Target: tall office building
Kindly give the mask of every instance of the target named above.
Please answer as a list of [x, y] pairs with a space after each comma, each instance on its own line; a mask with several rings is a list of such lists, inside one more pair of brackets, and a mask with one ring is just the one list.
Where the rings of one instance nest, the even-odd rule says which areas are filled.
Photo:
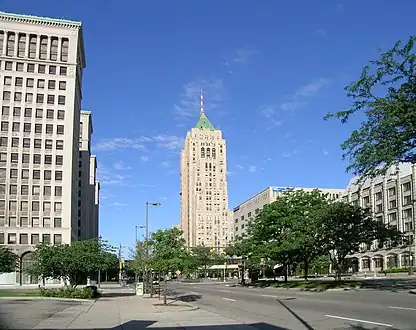
[[228, 198], [226, 174], [226, 143], [222, 136], [221, 130], [215, 129], [204, 113], [203, 95], [201, 91], [200, 119], [195, 127], [188, 132], [181, 155], [181, 226], [188, 248], [202, 245], [216, 249], [224, 248], [232, 239], [231, 235], [232, 231], [228, 206]]
[[85, 60], [81, 22], [4, 13], [0, 12], [0, 95], [1, 99], [0, 160], [0, 244], [11, 246], [20, 255], [22, 268], [13, 279], [13, 274], [0, 274], [0, 283], [37, 283], [37, 279], [32, 278], [24, 273], [24, 269], [30, 262], [30, 251], [40, 242], [55, 244], [70, 243], [84, 237], [82, 224], [78, 222], [78, 206], [83, 195], [79, 196], [79, 148], [82, 77], [86, 64]]

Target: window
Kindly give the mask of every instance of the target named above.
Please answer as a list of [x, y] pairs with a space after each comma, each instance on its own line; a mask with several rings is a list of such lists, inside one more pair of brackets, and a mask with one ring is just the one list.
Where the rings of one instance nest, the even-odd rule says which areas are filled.
[[59, 84], [59, 90], [66, 90], [66, 81], [60, 81]]
[[23, 141], [23, 148], [30, 148], [30, 139], [28, 138], [24, 138]]
[[64, 148], [64, 144], [63, 140], [57, 140], [56, 143], [56, 149], [59, 150], [63, 150]]
[[55, 180], [58, 181], [62, 181], [62, 171], [55, 171]]
[[30, 73], [34, 73], [35, 71], [35, 65], [31, 63], [30, 62], [27, 66], [27, 71]]
[[60, 234], [54, 234], [54, 245], [61, 245], [62, 243], [62, 235]]
[[32, 211], [39, 211], [40, 209], [40, 205], [39, 201], [32, 201]]
[[16, 71], [23, 72], [24, 68], [24, 63], [19, 62], [17, 63], [16, 64]]
[[55, 161], [55, 165], [63, 165], [63, 156], [61, 155], [56, 155]]
[[42, 133], [42, 124], [35, 124], [35, 133], [39, 133], [38, 134]]
[[6, 137], [1, 137], [0, 140], [0, 146], [5, 147], [7, 147], [8, 143], [8, 138]]
[[21, 211], [28, 211], [29, 207], [28, 201], [21, 201], [20, 210]]
[[2, 106], [2, 116], [9, 116], [10, 111], [10, 107], [8, 106]]
[[44, 159], [44, 163], [47, 165], [51, 165], [52, 163], [52, 156], [50, 155], [45, 155]]
[[22, 93], [20, 92], [15, 92], [14, 95], [14, 101], [21, 102], [22, 100]]
[[[21, 173], [22, 177], [22, 179], [29, 179], [29, 170], [27, 169], [22, 169]], [[17, 178], [17, 174], [16, 172], [16, 176]]]
[[9, 201], [9, 211], [15, 212], [16, 210], [17, 212], [17, 201]]
[[29, 58], [30, 58], [34, 59], [36, 56], [37, 40], [37, 36], [35, 35], [30, 35], [29, 38]]
[[31, 163], [30, 162], [30, 155], [28, 154], [22, 154], [22, 163], [27, 164]]
[[12, 147], [19, 147], [19, 138], [12, 138]]
[[[5, 235], [4, 233], [0, 233], [0, 244], [5, 244]], [[0, 220], [3, 219], [3, 220], [5, 219], [1, 217]], [[1, 227], [1, 223], [0, 225]]]
[[53, 141], [48, 139], [46, 140], [45, 141], [45, 149], [51, 150], [53, 147]]
[[44, 180], [50, 180], [52, 179], [52, 175], [50, 170], [45, 170], [44, 173]]
[[45, 60], [47, 57], [48, 39], [48, 37], [46, 36], [41, 36], [40, 39], [40, 45], [39, 58], [43, 60]]
[[20, 226], [23, 227], [28, 227], [29, 223], [28, 218], [26, 217], [21, 217], [20, 220]]
[[[43, 217], [43, 227], [48, 228], [52, 227], [51, 226], [51, 219], [49, 217], [45, 217], [44, 219]], [[49, 205], [49, 212], [50, 210], [50, 204], [48, 201]]]
[[50, 212], [51, 210], [51, 203], [49, 202], [43, 202], [43, 211]]
[[42, 243], [44, 244], [48, 244], [52, 243], [50, 241], [50, 234], [42, 234]]
[[39, 242], [39, 234], [31, 234], [31, 244], [35, 245], [39, 244], [40, 240]]
[[53, 119], [54, 117], [54, 110], [52, 109], [48, 109], [47, 112], [47, 116], [45, 116], [49, 119]]
[[69, 40], [65, 38], [62, 38], [61, 43], [61, 61], [66, 62], [68, 61], [69, 47]]
[[40, 170], [33, 170], [33, 179], [38, 180], [40, 180], [41, 176], [40, 174]]
[[49, 80], [48, 83], [48, 89], [50, 90], [54, 90], [56, 87], [56, 81], [54, 80]]
[[60, 135], [64, 135], [64, 125], [57, 125], [57, 134]]
[[26, 118], [31, 118], [32, 116], [32, 109], [30, 108], [25, 108], [24, 115]]
[[59, 95], [58, 98], [58, 104], [61, 105], [65, 105], [65, 96], [61, 95]]
[[34, 148], [37, 149], [41, 149], [42, 144], [41, 146], [41, 144], [42, 140], [40, 139], [35, 139], [34, 142]]
[[9, 127], [9, 123], [5, 121], [1, 122], [1, 131], [6, 132], [8, 131]]
[[8, 236], [8, 244], [16, 244], [16, 234], [14, 233], [9, 233]]
[[[24, 132], [29, 133], [31, 132], [31, 123], [24, 123]], [[29, 146], [30, 148], [30, 145]]]
[[52, 106], [55, 102], [55, 95], [48, 95], [47, 98], [47, 104], [52, 104]]
[[36, 103], [44, 103], [44, 94], [37, 94], [36, 99]]
[[55, 202], [54, 205], [54, 211], [57, 212], [61, 212], [62, 210], [62, 203], [60, 202]]
[[31, 88], [35, 87], [34, 86], [34, 79], [32, 78], [27, 78], [26, 81], [26, 87]]
[[51, 196], [51, 186], [44, 186], [44, 190], [43, 192], [44, 196]]
[[17, 56], [20, 57], [24, 57], [25, 55], [26, 37], [26, 35], [24, 34], [19, 34], [18, 38], [18, 52]]
[[18, 122], [13, 122], [12, 127], [12, 131], [15, 132], [19, 132], [20, 130], [20, 123]]
[[22, 234], [24, 233], [20, 234], [20, 239], [19, 243], [22, 244], [26, 244], [24, 245], [28, 244], [28, 234]]
[[46, 71], [46, 66], [42, 64], [39, 64], [38, 67], [38, 73], [44, 74]]
[[55, 189], [55, 194], [53, 195], [60, 197], [62, 196], [62, 187], [60, 186], [56, 186]]
[[67, 67], [62, 67], [64, 66], [60, 67], [60, 75], [62, 76], [66, 76], [67, 74]]
[[22, 185], [21, 188], [21, 195], [27, 196], [28, 194], [29, 196], [29, 186], [27, 185]]
[[4, 91], [3, 94], [3, 100], [7, 100], [6, 101], [11, 99], [11, 92], [9, 91]]
[[13, 63], [14, 62], [7, 62], [9, 61], [5, 62], [5, 70], [8, 71], [12, 71]]
[[21, 113], [21, 108], [19, 107], [14, 107], [13, 110], [13, 116], [16, 117], [20, 117]]
[[11, 86], [12, 84], [12, 77], [10, 76], [5, 76], [4, 79], [4, 86]]
[[49, 124], [47, 124], [46, 127], [46, 134], [53, 134], [53, 125]]
[[7, 162], [7, 153], [0, 153], [0, 162], [3, 163]]
[[43, 109], [38, 109], [40, 108], [36, 109], [36, 112], [35, 117], [38, 118], [42, 118], [43, 116]]
[[54, 227], [57, 228], [61, 228], [62, 226], [62, 219], [60, 218], [54, 218]]
[[7, 56], [13, 56], [14, 54], [14, 50], [16, 38], [15, 34], [12, 32], [10, 32], [6, 35], [8, 36], [7, 40], [6, 55]]
[[33, 163], [36, 164], [41, 164], [41, 155], [39, 154], [34, 154], [33, 157]]
[[64, 120], [65, 118], [65, 111], [63, 110], [58, 110], [57, 119]]
[[23, 78], [21, 77], [16, 77], [15, 80], [15, 86], [18, 87], [22, 87], [23, 85]]
[[11, 162], [14, 163], [18, 163], [19, 159], [19, 154], [17, 153], [11, 153]]
[[17, 190], [17, 185], [10, 185], [9, 188], [9, 193], [12, 195], [17, 195], [18, 189]]
[[53, 65], [49, 66], [49, 74], [56, 74], [56, 66], [51, 66]]
[[54, 61], [56, 61], [58, 57], [58, 38], [54, 37], [52, 37], [51, 40], [50, 55], [50, 59]]
[[28, 103], [32, 103], [33, 101], [33, 94], [31, 93], [26, 93], [25, 96], [25, 102]]
[[45, 80], [43, 79], [38, 79], [37, 83], [37, 87], [41, 89], [45, 88]]

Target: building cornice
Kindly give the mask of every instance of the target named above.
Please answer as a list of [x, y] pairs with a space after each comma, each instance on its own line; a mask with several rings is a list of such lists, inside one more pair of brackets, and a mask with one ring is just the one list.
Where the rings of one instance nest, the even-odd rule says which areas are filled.
[[55, 27], [77, 29], [81, 28], [82, 24], [81, 22], [62, 19], [58, 19], [43, 17], [28, 15], [17, 14], [2, 12], [0, 12], [0, 21], [7, 21], [11, 22], [20, 23], [35, 24], [44, 26]]

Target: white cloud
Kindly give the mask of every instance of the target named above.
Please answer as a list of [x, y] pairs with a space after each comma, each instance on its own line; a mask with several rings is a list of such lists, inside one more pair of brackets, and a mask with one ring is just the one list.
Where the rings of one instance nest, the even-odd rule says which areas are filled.
[[256, 172], [257, 168], [256, 166], [252, 165], [251, 164], [248, 168], [248, 170], [251, 174], [252, 173]]
[[327, 32], [323, 29], [318, 29], [314, 31], [314, 35], [317, 37], [324, 38], [327, 36]]
[[126, 180], [130, 178], [132, 176], [128, 175], [122, 175], [109, 170], [109, 169], [102, 164], [98, 162], [97, 170], [97, 174], [98, 182], [99, 180], [102, 185], [126, 185]]
[[234, 52], [234, 54], [227, 59], [225, 64], [227, 65], [225, 66], [229, 66], [232, 64], [247, 64], [251, 58], [252, 57], [256, 54], [258, 53], [258, 51], [250, 48], [246, 48], [244, 49], [240, 49]]
[[296, 155], [299, 154], [299, 150], [298, 149], [294, 149], [291, 151], [282, 153], [282, 155], [281, 156], [285, 158], [288, 158]]
[[174, 113], [177, 118], [184, 119], [194, 118], [199, 115], [200, 105], [200, 91], [203, 90], [204, 96], [204, 104], [205, 110], [211, 111], [210, 110], [218, 107], [222, 100], [223, 89], [223, 84], [222, 80], [216, 79], [205, 80], [204, 78], [200, 80], [193, 81], [184, 85], [180, 101], [174, 105]]
[[227, 170], [226, 175], [229, 176], [236, 174], [234, 173], [236, 172], [228, 171]]
[[329, 155], [329, 152], [327, 150], [323, 149], [322, 152], [323, 155], [325, 156]]
[[173, 164], [172, 163], [168, 161], [163, 161], [162, 163], [161, 161], [161, 166], [164, 167], [168, 168], [169, 167]]
[[114, 203], [108, 204], [108, 206], [115, 207], [123, 207], [128, 205], [128, 204], [117, 202], [112, 202]]
[[262, 105], [260, 108], [260, 110], [265, 117], [268, 118], [268, 124], [272, 123], [275, 126], [281, 126], [283, 122], [278, 118], [280, 112], [291, 112], [296, 110], [304, 106], [307, 102], [307, 100], [315, 95], [330, 83], [329, 79], [325, 78], [319, 78], [306, 85], [302, 86], [296, 90], [294, 94], [286, 101], [281, 103], [276, 104]]
[[157, 147], [173, 150], [178, 149], [182, 147], [184, 142], [184, 138], [182, 137], [171, 135], [160, 134], [153, 136], [143, 136], [136, 138], [111, 138], [102, 140], [97, 144], [93, 147], [94, 151], [114, 151], [124, 149], [134, 149], [144, 151], [148, 149], [146, 145], [152, 144], [156, 144]]
[[114, 164], [113, 163], [113, 168], [117, 170], [131, 170], [134, 169], [130, 166], [126, 166], [123, 161], [119, 161]]
[[149, 161], [149, 157], [147, 156], [141, 156], [140, 158], [140, 162], [143, 163], [145, 163]]
[[238, 169], [242, 170], [245, 168], [241, 165], [237, 164], [236, 167]]

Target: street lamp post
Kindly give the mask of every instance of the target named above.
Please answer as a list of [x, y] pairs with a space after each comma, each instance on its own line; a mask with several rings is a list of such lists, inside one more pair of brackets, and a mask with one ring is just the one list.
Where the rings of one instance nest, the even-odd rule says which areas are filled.
[[[146, 200], [146, 226], [145, 224], [146, 230], [146, 243], [148, 242], [149, 238], [149, 205], [152, 206], [156, 207], [161, 205], [161, 203], [159, 202], [147, 202]], [[149, 277], [150, 279], [150, 297], [153, 297], [153, 272], [151, 269], [150, 272], [151, 276], [149, 276], [148, 270], [146, 273], [146, 282], [149, 282]], [[148, 257], [149, 252], [147, 244], [146, 246], [146, 253]]]

